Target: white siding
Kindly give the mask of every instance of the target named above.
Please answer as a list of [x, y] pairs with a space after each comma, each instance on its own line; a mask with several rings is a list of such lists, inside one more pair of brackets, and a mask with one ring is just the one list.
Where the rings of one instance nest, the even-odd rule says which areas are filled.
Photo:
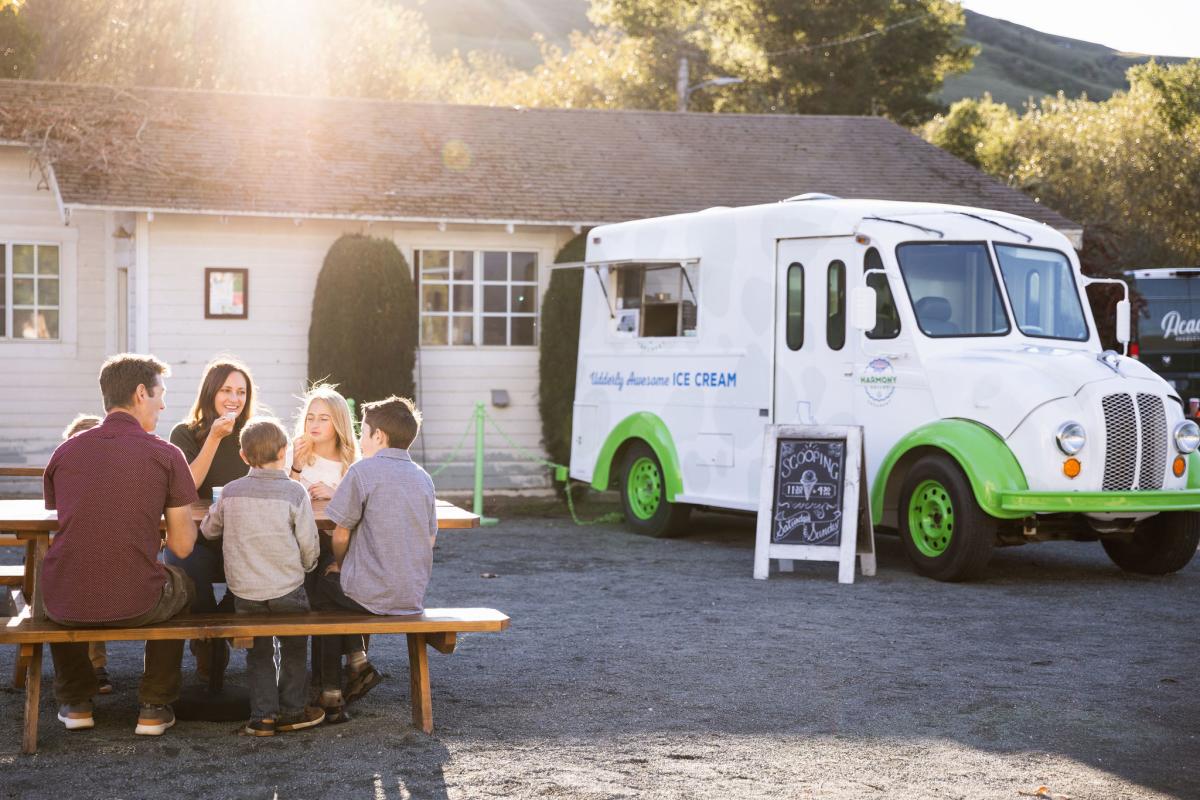
[[[0, 148], [0, 233], [63, 241], [75, 255], [73, 266], [64, 264], [64, 335], [62, 343], [0, 342], [0, 368], [5, 376], [0, 401], [0, 463], [45, 464], [67, 422], [78, 412], [102, 413], [96, 377], [104, 357], [127, 348], [117, 335], [117, 308], [134, 301], [117, 293], [117, 268], [130, 267], [130, 293], [136, 292], [133, 268], [135, 248], [127, 234], [144, 230], [148, 242], [137, 243], [149, 261], [149, 351], [172, 366], [160, 435], [187, 413], [206, 363], [217, 354], [233, 353], [247, 362], [254, 373], [261, 403], [290, 424], [307, 377], [307, 336], [315, 282], [329, 247], [344, 232], [392, 238], [408, 260], [421, 248], [536, 250], [542, 267], [540, 292], [545, 291], [554, 254], [572, 235], [567, 228], [522, 229], [510, 234], [501, 226], [452, 226], [444, 232], [428, 226], [264, 219], [156, 213], [148, 224], [135, 225], [133, 214], [75, 210], [65, 227], [53, 192], [40, 187], [23, 148]], [[517, 447], [487, 429], [485, 486], [492, 489], [547, 487], [547, 470], [518, 454], [519, 448], [544, 458], [537, 404], [537, 347], [444, 347], [425, 349], [419, 357], [417, 401], [425, 413], [425, 428], [412, 453], [431, 470], [446, 463], [480, 400]], [[208, 266], [249, 268], [249, 318], [245, 320], [204, 320], [204, 271]], [[468, 488], [473, 484], [473, 433], [437, 482], [442, 489]], [[489, 405], [492, 389], [507, 390], [511, 406], [500, 410]], [[135, 329], [143, 324], [134, 307], [129, 324]]]
[[[107, 215], [101, 212], [83, 212], [73, 215], [69, 226], [64, 225], [55, 196], [48, 187], [39, 187], [41, 178], [23, 147], [0, 147], [0, 241], [30, 239], [61, 244], [61, 342], [0, 341], [0, 374], [4, 375], [0, 403], [0, 464], [44, 464], [58, 441], [62, 430], [77, 412], [103, 413], [95, 377], [106, 354], [106, 300], [108, 296]], [[10, 483], [0, 486], [0, 491], [10, 491], [17, 485]]]
[[[246, 361], [253, 371], [261, 402], [290, 425], [307, 376], [307, 338], [312, 300], [317, 277], [329, 247], [344, 232], [362, 232], [393, 239], [411, 263], [415, 248], [534, 249], [545, 266], [571, 234], [564, 230], [507, 233], [503, 228], [439, 231], [435, 228], [374, 224], [368, 231], [364, 224], [317, 221], [262, 220], [157, 214], [149, 227], [150, 295], [150, 351], [173, 366], [162, 433], [186, 413], [206, 362], [218, 353], [232, 353]], [[490, 389], [507, 389], [512, 403], [509, 408], [488, 410], [519, 447], [543, 457], [537, 402], [537, 348], [429, 348], [420, 355], [417, 401], [426, 415], [422, 438], [413, 447], [414, 456], [432, 469], [444, 463], [471, 420], [475, 402], [490, 402]], [[249, 315], [247, 320], [205, 320], [203, 310], [205, 267], [243, 267], [249, 269]], [[487, 488], [546, 487], [546, 469], [515, 456], [514, 448], [489, 429], [487, 437]], [[472, 483], [473, 441], [469, 436], [454, 464], [438, 477], [439, 487], [466, 488]], [[541, 290], [545, 289], [549, 272], [543, 268]]]

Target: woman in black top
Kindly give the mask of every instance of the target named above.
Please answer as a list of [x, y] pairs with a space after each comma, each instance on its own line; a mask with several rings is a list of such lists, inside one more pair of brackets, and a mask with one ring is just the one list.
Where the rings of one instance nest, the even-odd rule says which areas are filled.
[[[187, 419], [174, 427], [170, 439], [183, 453], [190, 466], [200, 497], [211, 501], [213, 487], [219, 487], [246, 475], [250, 469], [239, 455], [239, 435], [244, 424], [254, 413], [254, 388], [251, 373], [245, 365], [235, 359], [222, 357], [208, 364], [195, 401]], [[233, 595], [227, 591], [218, 606], [212, 584], [225, 582], [220, 542], [201, 537], [189, 557], [181, 559], [166, 551], [166, 563], [181, 567], [193, 580], [197, 591], [191, 611], [198, 614], [233, 610]], [[206, 679], [211, 660], [208, 642], [193, 639], [190, 649], [196, 657], [198, 674]], [[222, 672], [229, 653], [223, 639], [217, 665]]]

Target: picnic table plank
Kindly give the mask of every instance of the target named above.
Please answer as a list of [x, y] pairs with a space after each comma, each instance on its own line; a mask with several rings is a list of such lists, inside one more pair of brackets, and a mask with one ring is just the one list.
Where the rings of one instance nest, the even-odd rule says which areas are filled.
[[[44, 501], [39, 499], [10, 499], [0, 501], [0, 530], [15, 532], [22, 539], [21, 533], [43, 533], [57, 530], [57, 511], [44, 509]], [[443, 500], [437, 500], [436, 507], [439, 530], [473, 528], [479, 526], [479, 516]], [[328, 501], [314, 501], [312, 505], [318, 528], [324, 530], [331, 530], [336, 526], [325, 513]], [[201, 502], [192, 505], [192, 519], [198, 523], [202, 520], [210, 507], [209, 503]], [[160, 523], [160, 529], [165, 529], [165, 520]]]
[[[48, 620], [37, 620], [27, 616], [0, 619], [6, 624], [0, 630], [0, 643], [7, 644], [87, 642], [92, 641], [137, 641], [204, 638], [239, 638], [259, 636], [297, 636], [357, 633], [406, 634], [497, 632], [507, 629], [510, 619], [498, 610], [482, 608], [426, 609], [423, 614], [398, 616], [351, 614], [339, 611], [272, 615], [239, 614], [235, 617], [225, 614], [184, 614], [166, 621], [136, 628], [66, 627]], [[446, 640], [439, 637], [434, 645], [440, 651]]]

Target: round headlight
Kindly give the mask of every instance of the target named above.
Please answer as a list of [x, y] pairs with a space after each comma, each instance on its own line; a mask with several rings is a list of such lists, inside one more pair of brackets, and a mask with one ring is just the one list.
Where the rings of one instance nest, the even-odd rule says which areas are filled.
[[1181, 422], [1174, 428], [1174, 437], [1176, 446], [1180, 453], [1188, 454], [1196, 451], [1200, 444], [1200, 426], [1195, 422], [1189, 419]]
[[1061, 425], [1056, 434], [1056, 441], [1059, 448], [1065, 455], [1072, 456], [1078, 454], [1086, 444], [1087, 436], [1084, 428], [1080, 423], [1072, 421]]

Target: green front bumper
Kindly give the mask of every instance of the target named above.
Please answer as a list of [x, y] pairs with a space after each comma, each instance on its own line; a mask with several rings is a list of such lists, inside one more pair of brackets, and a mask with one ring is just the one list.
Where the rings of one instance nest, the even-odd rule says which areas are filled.
[[1109, 492], [1056, 492], [1010, 491], [1000, 493], [1000, 509], [1008, 516], [1032, 514], [1073, 512], [1084, 513], [1121, 513], [1136, 514], [1169, 511], [1200, 511], [1200, 489], [1176, 490]]

